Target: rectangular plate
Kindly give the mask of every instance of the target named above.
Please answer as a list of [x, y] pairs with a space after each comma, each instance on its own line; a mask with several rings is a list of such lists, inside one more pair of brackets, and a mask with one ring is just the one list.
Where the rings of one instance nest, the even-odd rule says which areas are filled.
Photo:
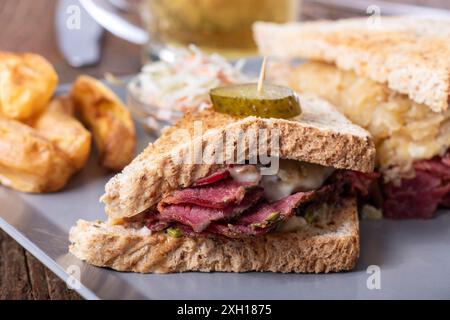
[[[361, 221], [361, 256], [355, 271], [343, 273], [311, 275], [260, 273], [233, 274], [229, 273], [192, 273], [163, 275], [123, 273], [87, 265], [68, 253], [68, 232], [78, 219], [95, 220], [105, 220], [103, 207], [98, 200], [103, 193], [105, 184], [111, 176], [96, 165], [94, 153], [87, 165], [69, 184], [63, 191], [54, 194], [38, 195], [23, 194], [0, 186], [0, 227], [61, 278], [71, 283], [69, 274], [80, 274], [80, 283], [76, 290], [86, 299], [347, 299], [371, 299], [450, 298], [450, 215], [442, 210], [436, 219], [424, 221]], [[152, 139], [138, 128], [139, 143], [138, 151], [142, 150]], [[369, 289], [373, 283], [381, 283], [381, 289]], [[67, 92], [68, 86], [61, 86], [58, 93]], [[124, 99], [124, 89], [114, 89]], [[371, 282], [379, 275], [380, 282]]]

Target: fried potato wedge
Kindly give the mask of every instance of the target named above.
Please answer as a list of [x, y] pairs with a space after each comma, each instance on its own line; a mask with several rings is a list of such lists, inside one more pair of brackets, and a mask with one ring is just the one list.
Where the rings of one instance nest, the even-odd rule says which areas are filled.
[[65, 186], [71, 176], [75, 171], [67, 156], [52, 143], [43, 137], [34, 129], [26, 125], [15, 120], [6, 119], [0, 117], [0, 183], [11, 188], [24, 192], [37, 193], [51, 192], [60, 190]]
[[30, 53], [16, 54], [4, 52], [0, 52], [0, 115], [7, 118], [19, 120], [27, 120], [37, 115], [47, 106], [50, 99], [53, 94], [58, 82], [58, 78], [56, 72], [51, 64], [46, 59], [39, 55]]
[[38, 118], [32, 123], [32, 127], [36, 129], [41, 136], [52, 142], [62, 151], [66, 154], [75, 170], [79, 170], [84, 167], [89, 156], [91, 148], [91, 134], [74, 115], [74, 104], [71, 98], [67, 97], [57, 97], [52, 100], [46, 110], [44, 110]]
[[134, 124], [129, 112], [120, 100], [112, 91], [99, 81], [89, 76], [79, 76], [75, 82], [71, 91], [71, 97], [74, 99], [77, 111], [80, 113], [82, 121], [92, 130], [95, 141], [100, 153], [100, 157], [99, 161], [100, 165], [114, 171], [119, 171], [133, 160], [136, 144], [136, 137]]

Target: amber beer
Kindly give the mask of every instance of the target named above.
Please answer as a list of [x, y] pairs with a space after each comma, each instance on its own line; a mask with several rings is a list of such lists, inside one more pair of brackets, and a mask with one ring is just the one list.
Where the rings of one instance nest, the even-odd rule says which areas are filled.
[[295, 20], [298, 14], [298, 6], [299, 0], [144, 0], [142, 10], [144, 21], [151, 38], [151, 45], [185, 46], [189, 44], [194, 44], [207, 52], [218, 52], [229, 57], [248, 56], [256, 53], [256, 49], [252, 34], [252, 24], [256, 21], [286, 22]]

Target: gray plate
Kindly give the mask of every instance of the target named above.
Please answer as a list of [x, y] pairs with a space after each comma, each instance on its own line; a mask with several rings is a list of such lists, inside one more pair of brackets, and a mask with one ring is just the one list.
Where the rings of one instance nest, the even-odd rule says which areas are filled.
[[[90, 266], [78, 260], [67, 252], [69, 228], [80, 218], [91, 220], [104, 219], [103, 207], [98, 201], [110, 176], [97, 166], [93, 155], [84, 170], [73, 179], [64, 191], [45, 195], [29, 195], [15, 192], [0, 186], [0, 227], [15, 239], [61, 278], [67, 280], [73, 271], [80, 271], [80, 283], [76, 290], [86, 299], [314, 299], [390, 299], [421, 298], [450, 298], [450, 215], [441, 213], [436, 219], [427, 221], [361, 221], [361, 257], [355, 270], [347, 273], [312, 275], [257, 273], [234, 274], [218, 273], [205, 274], [193, 273], [161, 275], [122, 273]], [[139, 152], [152, 139], [139, 131]], [[374, 265], [380, 267], [375, 274], [368, 273]], [[380, 284], [380, 289], [373, 289], [373, 284]], [[123, 90], [117, 90], [118, 95], [124, 96]], [[61, 87], [60, 92], [65, 91], [66, 87]]]

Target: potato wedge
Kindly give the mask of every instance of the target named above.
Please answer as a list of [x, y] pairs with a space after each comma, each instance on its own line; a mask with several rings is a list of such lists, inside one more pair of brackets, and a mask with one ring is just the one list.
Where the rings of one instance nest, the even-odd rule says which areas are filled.
[[58, 79], [56, 72], [53, 67], [46, 59], [39, 55], [30, 53], [18, 54], [0, 52], [0, 115], [7, 118], [19, 120], [27, 120], [39, 114], [47, 105], [57, 85]]
[[51, 142], [44, 138], [34, 129], [26, 125], [15, 120], [0, 118], [0, 183], [4, 185], [23, 192], [40, 193], [57, 191], [64, 187], [75, 170], [71, 164], [67, 156], [61, 151]]
[[49, 105], [31, 125], [38, 131], [41, 136], [52, 142], [62, 151], [66, 154], [75, 170], [79, 170], [85, 165], [90, 153], [91, 147], [91, 133], [74, 117], [74, 104], [71, 98], [67, 97], [57, 97], [52, 100]]
[[93, 132], [94, 140], [99, 150], [100, 156], [99, 162], [101, 166], [115, 171], [119, 171], [133, 160], [136, 144], [136, 137], [134, 124], [129, 112], [120, 100], [112, 91], [99, 81], [89, 76], [79, 76], [75, 82], [71, 91], [71, 97], [74, 99], [77, 111], [80, 113], [82, 120]]

